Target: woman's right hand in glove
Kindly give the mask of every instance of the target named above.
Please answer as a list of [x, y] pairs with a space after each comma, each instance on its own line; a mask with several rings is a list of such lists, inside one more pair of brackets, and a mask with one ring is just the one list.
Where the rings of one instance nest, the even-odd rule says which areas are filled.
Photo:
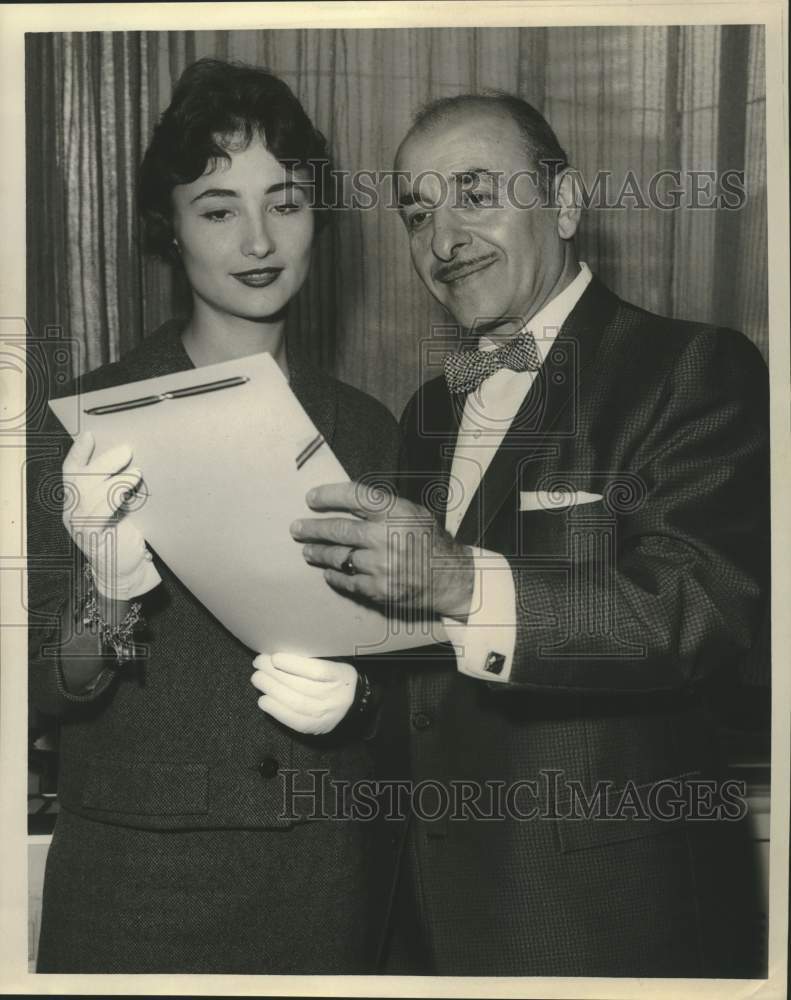
[[130, 467], [132, 452], [128, 444], [117, 445], [94, 457], [95, 441], [91, 432], [86, 431], [79, 435], [65, 458], [62, 469], [64, 492], [63, 522], [72, 539], [88, 559], [97, 590], [105, 597], [116, 600], [129, 600], [153, 589], [161, 580], [142, 535], [125, 514], [124, 506], [143, 478], [140, 469]]

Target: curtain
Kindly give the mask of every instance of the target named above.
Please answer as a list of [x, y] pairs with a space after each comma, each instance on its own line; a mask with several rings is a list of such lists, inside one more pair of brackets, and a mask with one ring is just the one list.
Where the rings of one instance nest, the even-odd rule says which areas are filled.
[[[657, 170], [744, 171], [746, 200], [740, 208], [666, 210], [627, 196], [620, 205], [591, 205], [578, 236], [580, 255], [618, 294], [653, 311], [742, 329], [766, 354], [768, 347], [763, 27], [759, 26], [318, 30], [33, 34], [26, 39], [27, 97], [29, 320], [36, 337], [55, 326], [73, 343], [72, 368], [74, 375], [119, 357], [185, 305], [165, 264], [141, 258], [134, 195], [134, 177], [156, 118], [167, 105], [174, 82], [187, 64], [206, 54], [265, 66], [290, 84], [316, 125], [329, 137], [335, 168], [346, 171], [387, 169], [418, 105], [436, 97], [494, 87], [518, 93], [544, 112], [583, 179], [610, 172], [616, 192], [630, 170], [643, 190]], [[382, 208], [336, 212], [334, 222], [318, 239], [311, 274], [289, 318], [289, 335], [321, 366], [382, 400], [397, 414], [427, 372], [420, 358], [433, 325], [448, 321], [412, 272], [405, 233], [394, 211]]]

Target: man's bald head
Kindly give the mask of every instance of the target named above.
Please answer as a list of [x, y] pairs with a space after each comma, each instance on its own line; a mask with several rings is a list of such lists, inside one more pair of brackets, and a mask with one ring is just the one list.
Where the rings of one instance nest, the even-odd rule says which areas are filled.
[[401, 151], [410, 138], [418, 132], [427, 132], [449, 122], [480, 114], [490, 115], [511, 122], [517, 129], [524, 143], [527, 170], [536, 170], [538, 185], [546, 199], [551, 202], [555, 177], [568, 166], [568, 158], [550, 125], [539, 111], [526, 101], [514, 95], [503, 92], [481, 94], [463, 94], [431, 101], [416, 113], [411, 128], [400, 144], [396, 157], [398, 163]]

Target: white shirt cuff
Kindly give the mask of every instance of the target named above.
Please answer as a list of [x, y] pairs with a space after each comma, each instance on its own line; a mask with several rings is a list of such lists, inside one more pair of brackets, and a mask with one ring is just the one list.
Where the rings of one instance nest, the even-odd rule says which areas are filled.
[[512, 572], [507, 560], [500, 554], [473, 547], [474, 565], [474, 586], [469, 615], [464, 623], [452, 618], [442, 618], [448, 638], [454, 647], [458, 670], [466, 675], [492, 682], [507, 682], [510, 676], [516, 639], [516, 598]]

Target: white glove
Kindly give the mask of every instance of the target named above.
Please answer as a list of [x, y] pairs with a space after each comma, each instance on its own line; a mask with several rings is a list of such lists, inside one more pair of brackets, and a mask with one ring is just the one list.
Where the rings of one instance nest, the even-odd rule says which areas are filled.
[[251, 678], [252, 684], [264, 694], [257, 701], [262, 710], [288, 727], [304, 734], [319, 735], [331, 732], [344, 718], [354, 702], [358, 675], [354, 667], [347, 663], [305, 657], [292, 654], [276, 653], [271, 655], [261, 654], [254, 659], [255, 672]]
[[64, 461], [62, 469], [64, 496], [63, 522], [72, 539], [88, 559], [96, 587], [103, 596], [118, 600], [127, 600], [152, 590], [161, 580], [140, 532], [124, 514], [125, 504], [142, 479], [141, 470], [128, 467], [133, 457], [130, 447], [124, 444], [116, 446], [93, 458], [95, 442], [91, 432], [84, 432], [76, 438]]

